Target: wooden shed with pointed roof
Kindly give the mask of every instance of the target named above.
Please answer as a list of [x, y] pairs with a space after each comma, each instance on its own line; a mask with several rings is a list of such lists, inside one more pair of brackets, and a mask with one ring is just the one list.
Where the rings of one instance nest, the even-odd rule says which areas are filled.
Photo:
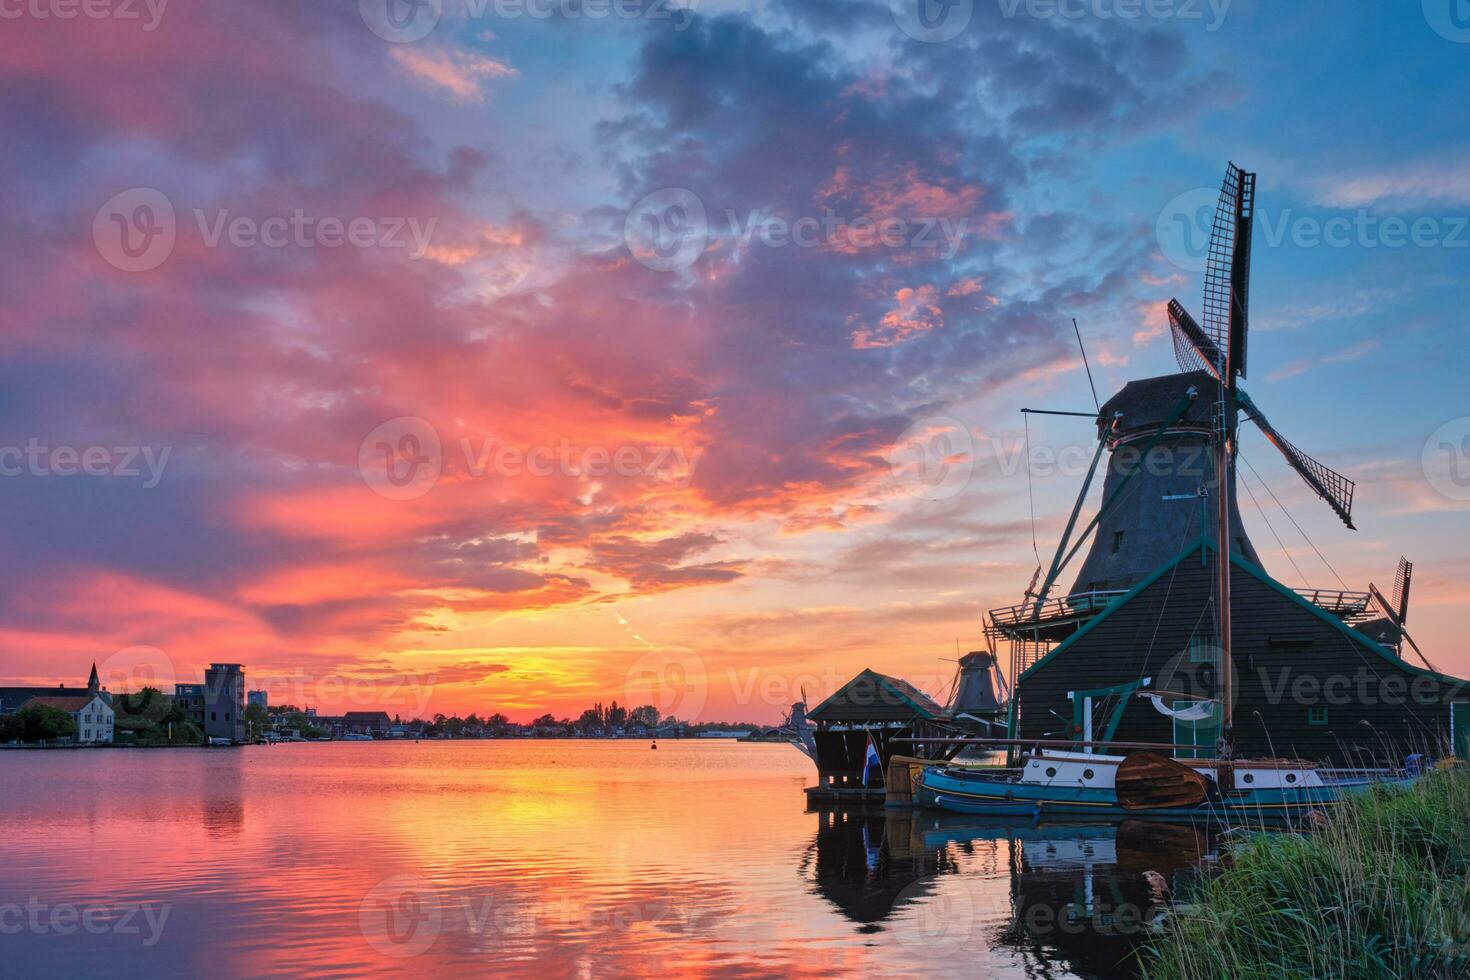
[[[948, 711], [908, 681], [865, 668], [806, 715], [816, 726], [814, 737], [820, 789], [834, 789], [860, 795], [865, 789], [876, 792], [882, 786], [896, 738], [939, 737], [955, 734]], [[863, 779], [869, 740], [873, 742], [881, 760], [880, 770], [870, 774], [868, 786], [864, 788]]]
[[946, 712], [928, 696], [907, 681], [864, 668], [861, 672], [809, 712], [807, 717], [820, 728], [850, 723], [874, 727], [887, 724], [908, 724], [918, 721], [938, 722], [946, 718]]

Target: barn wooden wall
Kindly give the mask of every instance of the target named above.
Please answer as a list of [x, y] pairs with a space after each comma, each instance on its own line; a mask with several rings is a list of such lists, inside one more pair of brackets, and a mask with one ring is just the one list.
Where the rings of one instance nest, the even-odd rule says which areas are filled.
[[[1442, 754], [1450, 720], [1449, 699], [1470, 703], [1470, 682], [1434, 675], [1373, 651], [1370, 641], [1347, 633], [1237, 563], [1233, 570], [1236, 682], [1235, 731], [1237, 752], [1241, 755], [1295, 757], [1348, 765], [1399, 759], [1412, 750]], [[1214, 569], [1196, 550], [1024, 676], [1018, 686], [1018, 731], [1021, 738], [1072, 738], [1073, 710], [1068, 691], [1101, 689], [1151, 676], [1179, 675], [1169, 664], [1186, 662], [1191, 635], [1213, 638], [1216, 634], [1211, 598]], [[1114, 738], [1119, 741], [1173, 742], [1173, 723], [1145, 699], [1133, 697]], [[1332, 690], [1344, 703], [1328, 703], [1326, 695], [1292, 687], [1301, 678], [1322, 683], [1333, 677], [1347, 678]], [[1310, 707], [1327, 707], [1327, 724], [1310, 724]], [[1360, 672], [1367, 683], [1368, 697], [1361, 696]], [[1199, 679], [1199, 667], [1180, 668]], [[1398, 703], [1390, 703], [1396, 689], [1403, 691]]]

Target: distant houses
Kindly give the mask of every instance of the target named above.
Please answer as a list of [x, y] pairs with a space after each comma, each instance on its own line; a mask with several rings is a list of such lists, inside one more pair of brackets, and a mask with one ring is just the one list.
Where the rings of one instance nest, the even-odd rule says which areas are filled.
[[206, 670], [204, 684], [175, 684], [174, 700], [210, 742], [225, 741], [236, 743], [245, 741], [244, 713], [245, 709], [245, 686], [243, 665], [233, 663], [214, 663]]
[[[395, 723], [393, 719], [388, 713], [381, 711], [351, 711], [339, 716], [327, 716], [317, 715], [313, 709], [308, 709], [304, 715], [310, 726], [330, 737], [342, 737], [348, 735], [365, 735], [377, 738], [387, 738], [392, 736]], [[396, 726], [402, 732], [402, 726]]]
[[[257, 741], [555, 738], [596, 739], [670, 739], [689, 738], [758, 740], [780, 734], [757, 726], [710, 723], [697, 725], [671, 718], [660, 718], [652, 706], [631, 710], [603, 712], [600, 705], [576, 722], [548, 714], [527, 723], [512, 722], [503, 714], [456, 716], [435, 715], [430, 720], [404, 719], [383, 710], [352, 710], [339, 715], [323, 715], [315, 708], [271, 703], [265, 689], [246, 690], [245, 666], [237, 663], [211, 663], [201, 683], [175, 683], [171, 693], [151, 687], [115, 695], [100, 686], [95, 664], [85, 687], [0, 687], [0, 744], [89, 745], [117, 744], [141, 746], [233, 745]], [[25, 721], [12, 718], [29, 707], [34, 709]]]
[[23, 716], [28, 710], [49, 709], [70, 716], [75, 726], [74, 733], [51, 735], [51, 729], [66, 727], [52, 723], [37, 732], [35, 724], [10, 724], [4, 740], [57, 744], [194, 744], [201, 737], [210, 744], [237, 744], [245, 741], [244, 715], [245, 699], [244, 667], [236, 663], [211, 663], [202, 684], [176, 684], [171, 697], [164, 692], [115, 694], [101, 687], [95, 663], [85, 687], [0, 687], [0, 716]]
[[76, 734], [69, 738], [80, 744], [106, 744], [114, 741], [114, 713], [111, 694], [101, 688], [95, 662], [85, 687], [69, 688], [62, 685], [52, 688], [30, 687], [0, 687], [0, 715], [17, 715], [33, 707], [47, 707], [69, 715], [76, 724]]
[[346, 713], [343, 717], [344, 724], [350, 732], [385, 737], [393, 725], [393, 719], [384, 711], [354, 711]]
[[32, 698], [22, 706], [22, 710], [32, 705], [42, 705], [56, 709], [70, 715], [76, 725], [77, 733], [74, 737], [79, 744], [108, 744], [113, 742], [115, 713], [111, 705], [98, 694], [93, 693], [64, 696], [41, 696]]

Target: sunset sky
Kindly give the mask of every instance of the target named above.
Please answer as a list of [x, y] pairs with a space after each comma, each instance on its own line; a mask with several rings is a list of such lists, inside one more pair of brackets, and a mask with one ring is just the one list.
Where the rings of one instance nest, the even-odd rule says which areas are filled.
[[[983, 611], [1016, 601], [1064, 523], [1096, 434], [1085, 418], [1032, 421], [1037, 548], [1033, 550], [1021, 408], [1093, 409], [1070, 319], [1078, 319], [1102, 399], [1129, 380], [1176, 370], [1163, 307], [1175, 295], [1198, 314], [1203, 280], [1179, 229], [1233, 161], [1260, 174], [1248, 390], [1290, 440], [1358, 482], [1357, 533], [1346, 530], [1251, 429], [1243, 453], [1350, 588], [1390, 587], [1400, 553], [1417, 562], [1411, 631], [1437, 667], [1469, 675], [1470, 435], [1465, 316], [1470, 306], [1470, 32], [1448, 16], [1451, 1], [1163, 3], [1174, 16], [1119, 19], [1115, 3], [959, 2], [954, 37], [928, 37], [898, 0], [711, 0], [594, 17], [591, 8], [445, 0], [436, 21], [384, 20], [384, 0], [153, 0], [101, 17], [57, 17], [66, 3], [0, 3], [0, 470], [0, 684], [82, 680], [95, 659], [116, 690], [142, 678], [194, 680], [210, 661], [238, 661], [279, 700], [344, 710], [575, 715], [594, 701], [652, 701], [686, 719], [777, 721], [803, 686], [814, 701], [866, 665], [945, 694], [957, 650], [980, 648]], [[1240, 507], [1269, 571], [1289, 585], [1343, 587], [1248, 469]], [[916, 472], [909, 450], [948, 430], [949, 470]], [[423, 458], [387, 479], [385, 450]]]

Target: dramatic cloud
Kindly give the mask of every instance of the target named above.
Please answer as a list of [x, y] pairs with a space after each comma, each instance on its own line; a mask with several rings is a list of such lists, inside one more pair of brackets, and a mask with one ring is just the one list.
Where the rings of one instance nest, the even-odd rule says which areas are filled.
[[[172, 4], [155, 31], [114, 20], [12, 19], [0, 55], [0, 189], [10, 203], [0, 221], [0, 447], [36, 447], [39, 471], [0, 480], [0, 546], [10, 558], [0, 595], [0, 675], [65, 678], [136, 643], [161, 649], [184, 676], [219, 658], [243, 660], [257, 676], [435, 677], [435, 707], [538, 713], [612, 690], [647, 650], [700, 643], [712, 670], [746, 655], [856, 669], [906, 643], [890, 669], [925, 664], [962, 629], [974, 632], [983, 595], [1011, 597], [1029, 571], [1029, 542], [1007, 500], [971, 494], [937, 506], [907, 494], [890, 458], [897, 443], [925, 419], [980, 413], [985, 399], [1082, 375], [1070, 318], [1092, 321], [1098, 370], [1122, 368], [1129, 337], [1157, 343], [1161, 304], [1185, 277], [1160, 265], [1149, 206], [1121, 204], [1115, 180], [1074, 187], [1095, 151], [1135, 152], [1238, 95], [1170, 26], [1008, 19], [987, 3], [953, 42], [926, 45], [900, 32], [886, 2], [791, 2], [598, 24], [445, 20], [424, 40], [389, 44], [366, 27], [353, 1]], [[1425, 192], [1439, 173], [1406, 185], [1344, 183], [1341, 201]], [[67, 459], [104, 449], [108, 475], [66, 474]], [[655, 248], [634, 241], [651, 216]], [[755, 652], [727, 641], [758, 635]], [[712, 713], [742, 714], [728, 697]]]

